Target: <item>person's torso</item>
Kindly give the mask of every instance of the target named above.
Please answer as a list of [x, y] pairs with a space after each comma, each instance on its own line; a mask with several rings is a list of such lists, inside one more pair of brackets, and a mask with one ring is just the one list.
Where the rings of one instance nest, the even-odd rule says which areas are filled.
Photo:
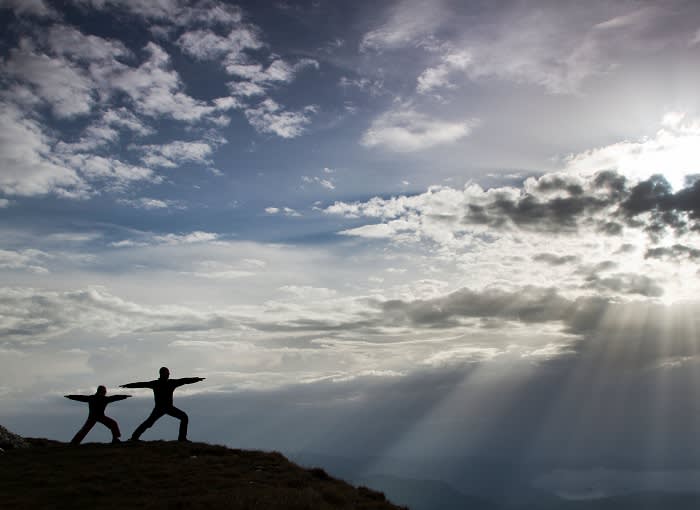
[[156, 407], [171, 407], [173, 404], [173, 392], [175, 388], [175, 384], [169, 380], [156, 380], [153, 388], [155, 403]]
[[92, 395], [88, 401], [89, 411], [89, 415], [97, 417], [104, 416], [105, 410], [108, 403], [106, 397], [96, 395]]

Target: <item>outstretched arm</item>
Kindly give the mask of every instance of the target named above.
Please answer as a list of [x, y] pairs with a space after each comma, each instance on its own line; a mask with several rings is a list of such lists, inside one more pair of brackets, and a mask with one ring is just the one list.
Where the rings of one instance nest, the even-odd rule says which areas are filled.
[[181, 386], [187, 384], [191, 384], [205, 380], [205, 378], [199, 377], [192, 377], [188, 378], [185, 378], [175, 379], [176, 386]]
[[126, 399], [131, 397], [131, 395], [113, 395], [108, 397], [107, 398], [107, 402], [109, 403]]
[[153, 381], [147, 381], [145, 382], [135, 382], [122, 385], [120, 385], [120, 387], [125, 388], [152, 388], [153, 386]]
[[65, 398], [81, 402], [89, 402], [90, 396], [86, 395], [65, 395]]

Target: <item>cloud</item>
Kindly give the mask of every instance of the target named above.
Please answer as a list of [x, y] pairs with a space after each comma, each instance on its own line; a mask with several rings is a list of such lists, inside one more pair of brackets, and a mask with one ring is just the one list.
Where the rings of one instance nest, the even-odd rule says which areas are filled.
[[216, 111], [216, 107], [199, 100], [193, 98], [182, 91], [183, 85], [179, 76], [174, 70], [170, 69], [170, 58], [164, 50], [153, 42], [149, 42], [144, 48], [150, 57], [137, 68], [131, 68], [123, 69], [112, 78], [111, 86], [126, 93], [131, 99], [135, 108], [139, 113], [150, 116], [169, 116], [176, 120], [188, 122], [198, 121]]
[[[335, 190], [335, 185], [332, 179], [329, 178], [327, 179], [317, 176], [307, 176], [303, 175], [301, 179], [303, 183], [311, 184], [313, 183], [317, 184], [326, 189], [331, 190]], [[327, 168], [323, 170], [328, 170]]]
[[[462, 190], [441, 186], [430, 187], [426, 193], [386, 198], [376, 197], [360, 202], [336, 202], [322, 209], [325, 213], [346, 217], [349, 225], [339, 228], [340, 235], [387, 243], [385, 248], [398, 253], [412, 252], [458, 264], [483, 286], [494, 280], [522, 285], [535, 284], [542, 279], [554, 279], [573, 296], [591, 291], [624, 299], [633, 295], [674, 300], [689, 299], [694, 290], [683, 278], [693, 278], [696, 271], [694, 252], [682, 247], [694, 245], [698, 227], [697, 197], [700, 185], [694, 184], [675, 193], [659, 178], [636, 184], [611, 171], [584, 178], [565, 173], [550, 174], [525, 180], [521, 187], [497, 187], [486, 189], [469, 183]], [[679, 270], [667, 262], [680, 257], [692, 262]], [[608, 273], [611, 268], [599, 265], [606, 261], [624, 267], [626, 272]], [[590, 265], [600, 264], [594, 268], [577, 267], [583, 261]]]
[[574, 263], [578, 261], [579, 257], [572, 255], [561, 255], [561, 256], [551, 253], [537, 253], [533, 258], [534, 261], [546, 263], [550, 265], [557, 266]]
[[606, 277], [602, 277], [598, 275], [590, 275], [587, 280], [586, 287], [600, 291], [608, 290], [624, 294], [636, 294], [647, 297], [661, 297], [664, 293], [664, 289], [655, 281], [647, 276], [630, 273], [616, 273]]
[[308, 67], [313, 67], [318, 69], [319, 65], [317, 61], [309, 58], [302, 59], [295, 64], [291, 65], [283, 60], [279, 59], [274, 59], [266, 68], [260, 64], [248, 62], [237, 57], [225, 63], [225, 68], [228, 73], [245, 79], [257, 84], [288, 83], [293, 80], [297, 72]]
[[700, 181], [696, 181], [690, 186], [681, 189], [674, 193], [671, 186], [665, 178], [657, 175], [635, 185], [630, 191], [629, 196], [621, 203], [621, 208], [631, 221], [639, 221], [638, 217], [642, 218], [640, 223], [648, 233], [654, 236], [662, 236], [666, 228], [672, 228], [677, 234], [681, 234], [689, 230], [696, 231], [700, 230]]
[[455, 51], [447, 53], [441, 57], [442, 61], [438, 66], [425, 69], [418, 78], [416, 89], [420, 94], [426, 94], [439, 89], [450, 88], [456, 87], [449, 79], [451, 73], [458, 71], [463, 71], [467, 69], [471, 59], [470, 53], [466, 51]]
[[0, 117], [5, 127], [0, 137], [2, 172], [0, 172], [0, 189], [7, 194], [24, 196], [43, 195], [51, 193], [68, 198], [83, 198], [95, 193], [94, 185], [101, 183], [105, 189], [120, 189], [134, 182], [143, 181], [157, 183], [162, 180], [150, 169], [126, 163], [118, 159], [73, 151], [99, 146], [99, 136], [113, 136], [104, 132], [99, 135], [91, 132], [92, 140], [85, 138], [78, 145], [55, 143], [43, 131], [39, 123], [33, 119], [23, 115], [15, 105], [0, 104]]
[[139, 146], [137, 149], [146, 153], [141, 158], [145, 165], [172, 168], [180, 166], [185, 163], [197, 163], [205, 165], [209, 165], [213, 164], [209, 157], [212, 153], [215, 147], [221, 143], [225, 143], [225, 140], [216, 140], [212, 142], [207, 140], [194, 142], [176, 141], [161, 145], [147, 145]]
[[454, 142], [469, 135], [478, 124], [477, 119], [471, 119], [464, 121], [447, 121], [431, 118], [407, 106], [392, 109], [375, 118], [362, 136], [361, 143], [368, 147], [381, 147], [398, 152], [409, 152], [423, 150], [440, 145]]
[[36, 91], [39, 97], [49, 103], [54, 114], [59, 117], [68, 118], [86, 114], [90, 111], [95, 101], [93, 94], [94, 85], [91, 79], [84, 71], [67, 60], [60, 57], [52, 57], [37, 51], [32, 43], [26, 38], [21, 40], [19, 46], [10, 50], [9, 57], [1, 63], [1, 67], [6, 76], [29, 83]]
[[102, 113], [101, 117], [87, 126], [79, 140], [75, 142], [67, 143], [62, 141], [56, 144], [56, 151], [65, 153], [90, 152], [117, 142], [122, 135], [122, 131], [128, 131], [139, 136], [153, 135], [154, 130], [126, 108], [122, 107], [117, 109], [109, 109]]
[[[491, 229], [506, 229], [517, 228], [543, 232], [576, 232], [585, 225], [594, 226], [598, 232], [602, 231], [617, 235], [622, 227], [611, 229], [610, 224], [619, 219], [631, 227], [645, 226], [650, 230], [658, 229], [660, 224], [683, 228], [685, 215], [696, 219], [695, 195], [700, 187], [693, 185], [674, 194], [662, 178], [656, 178], [633, 185], [622, 176], [612, 172], [603, 172], [584, 178], [564, 173], [546, 174], [539, 178], [528, 178], [522, 188], [502, 187], [485, 190], [474, 184], [467, 184], [462, 192], [448, 187], [431, 187], [425, 194], [394, 197], [387, 199], [375, 197], [366, 202], [345, 203], [338, 202], [326, 208], [324, 212], [352, 217], [382, 218], [390, 221], [381, 228], [390, 230], [419, 229], [422, 235], [431, 237], [424, 227], [444, 228], [455, 233], [463, 230], [465, 225], [487, 226]], [[643, 223], [638, 217], [649, 212], [655, 213]], [[349, 233], [360, 234], [356, 230]]]
[[426, 38], [441, 24], [445, 13], [440, 2], [429, 4], [414, 0], [402, 0], [389, 10], [388, 20], [383, 25], [364, 34], [360, 43], [360, 51], [382, 51], [394, 49], [417, 43]]
[[645, 258], [662, 258], [667, 257], [671, 259], [676, 260], [686, 257], [693, 259], [700, 259], [700, 250], [692, 247], [677, 243], [670, 246], [664, 246], [648, 249], [645, 254]]
[[51, 139], [45, 134], [37, 121], [24, 115], [17, 106], [0, 102], [0, 120], [3, 126], [0, 137], [0, 189], [7, 194], [28, 196], [46, 194], [52, 192], [72, 192], [83, 189], [85, 185], [76, 170], [53, 160], [51, 156]]
[[342, 75], [338, 83], [339, 86], [346, 89], [352, 87], [354, 87], [366, 92], [373, 96], [379, 96], [384, 90], [384, 81], [381, 79], [372, 79], [364, 77], [352, 79]]
[[[80, 175], [87, 181], [100, 182], [104, 183], [106, 189], [121, 189], [133, 182], [144, 181], [156, 183], [162, 182], [162, 178], [154, 173], [151, 169], [136, 165], [132, 165], [111, 157], [105, 157], [96, 155], [75, 153], [64, 156], [63, 160], [67, 165], [80, 170]], [[88, 187], [84, 192], [92, 192]]]
[[590, 77], [612, 71], [622, 55], [641, 55], [654, 51], [665, 42], [679, 36], [657, 28], [676, 14], [674, 10], [651, 5], [628, 8], [610, 9], [600, 5], [584, 14], [575, 6], [563, 5], [559, 9], [534, 10], [515, 4], [512, 8], [505, 11], [495, 24], [495, 30], [472, 37], [467, 33], [464, 43], [472, 58], [465, 72], [472, 79], [483, 79], [491, 77], [542, 86], [552, 93], [565, 94], [578, 92], [583, 82]]
[[[227, 323], [232, 324], [232, 319], [225, 318], [215, 313], [203, 313], [177, 306], [148, 307], [124, 300], [110, 294], [102, 289], [94, 288], [65, 292], [56, 292], [6, 287], [0, 290], [0, 330], [6, 340], [21, 346], [24, 340], [29, 339], [35, 342], [48, 340], [52, 337], [77, 327], [84, 330], [114, 335], [130, 332], [183, 331], [194, 331], [204, 328], [225, 327]], [[21, 306], [22, 310], [16, 309]]]
[[661, 127], [654, 136], [635, 141], [624, 141], [569, 156], [565, 161], [565, 170], [574, 173], [588, 175], [604, 170], [614, 170], [630, 179], [639, 181], [647, 179], [656, 174], [662, 174], [671, 184], [674, 189], [680, 189], [686, 182], [686, 177], [700, 172], [700, 134], [700, 122], [696, 119], [687, 119], [685, 114], [678, 112], [670, 112], [665, 115], [661, 123]]
[[[460, 318], [496, 318], [529, 322], [538, 322], [561, 321], [568, 317], [569, 310], [573, 307], [573, 303], [558, 294], [555, 289], [529, 287], [520, 290], [517, 294], [499, 289], [486, 289], [480, 292], [465, 288], [438, 299], [406, 301], [400, 300], [391, 300], [381, 303], [381, 309], [386, 322], [393, 324], [408, 324], [418, 327], [458, 327]], [[595, 301], [590, 304], [581, 307], [597, 306]]]
[[312, 106], [307, 106], [303, 110], [295, 112], [286, 111], [278, 103], [271, 99], [267, 98], [254, 107], [245, 108], [244, 112], [249, 122], [258, 132], [274, 134], [283, 138], [294, 138], [303, 134], [306, 125], [310, 123], [311, 119], [310, 115], [316, 112], [316, 107]]
[[286, 216], [293, 217], [300, 217], [301, 215], [299, 212], [291, 208], [287, 207], [277, 208], [279, 207], [265, 207], [265, 212], [270, 215], [282, 214]]
[[250, 264], [243, 263], [239, 264], [234, 264], [226, 263], [215, 260], [198, 261], [195, 265], [195, 271], [182, 273], [193, 276], [213, 280], [230, 280], [253, 276], [257, 273], [251, 270]]
[[142, 0], [75, 0], [78, 4], [98, 10], [117, 9], [125, 9], [135, 15], [151, 21], [178, 26], [188, 26], [201, 24], [207, 26], [230, 26], [241, 22], [242, 16], [242, 10], [237, 6], [213, 0], [203, 0], [192, 2], [181, 0], [160, 0], [156, 1]]
[[27, 249], [19, 251], [0, 249], [0, 268], [4, 270], [24, 270], [39, 274], [45, 274], [49, 272], [44, 266], [46, 260], [52, 257], [48, 253], [34, 249]]
[[12, 9], [14, 13], [20, 16], [29, 15], [52, 18], [58, 16], [57, 12], [43, 0], [2, 0], [0, 3], [0, 9]]
[[151, 198], [143, 197], [136, 199], [118, 199], [117, 202], [121, 204], [136, 208], [149, 210], [160, 209], [164, 209], [169, 207], [173, 204], [171, 201], [167, 201]]
[[48, 45], [54, 54], [66, 57], [79, 62], [98, 62], [109, 63], [120, 57], [130, 57], [131, 53], [122, 42], [91, 35], [86, 35], [75, 28], [67, 25], [58, 24], [53, 26], [49, 30], [47, 38]]
[[260, 39], [259, 32], [254, 26], [239, 26], [230, 31], [225, 38], [210, 30], [198, 30], [186, 32], [178, 38], [177, 43], [183, 52], [201, 60], [212, 60], [226, 56], [226, 61], [232, 62], [239, 58], [242, 52], [249, 49], [259, 49], [264, 45]]
[[186, 234], [180, 234], [170, 233], [157, 235], [146, 233], [136, 238], [112, 242], [110, 246], [121, 248], [141, 247], [162, 245], [169, 246], [176, 246], [198, 244], [204, 244], [214, 242], [220, 238], [219, 234], [202, 231], [194, 231]]
[[[359, 46], [362, 51], [395, 51], [409, 49], [413, 58], [426, 59], [429, 63], [419, 75], [416, 89], [421, 94], [439, 94], [443, 91], [461, 86], [465, 79], [484, 82], [494, 79], [542, 87], [552, 94], [577, 94], [587, 80], [595, 76], [616, 72], [620, 64], [628, 59], [657, 55], [666, 48], [692, 45], [698, 25], [685, 22], [696, 14], [692, 8], [677, 1], [661, 6], [647, 1], [632, 5], [593, 2], [584, 10], [574, 4], [561, 4], [540, 10], [517, 2], [508, 2], [486, 9], [465, 9], [442, 2], [428, 6], [411, 0], [404, 0], [393, 5], [389, 10], [388, 20], [381, 26], [366, 33]], [[424, 56], [416, 52], [417, 47], [425, 50]]]

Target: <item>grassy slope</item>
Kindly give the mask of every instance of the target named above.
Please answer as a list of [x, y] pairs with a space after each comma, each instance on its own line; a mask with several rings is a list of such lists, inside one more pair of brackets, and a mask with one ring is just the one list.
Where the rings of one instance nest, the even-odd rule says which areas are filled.
[[206, 509], [340, 509], [393, 510], [400, 508], [387, 502], [382, 494], [365, 488], [356, 488], [330, 477], [321, 469], [304, 469], [292, 463], [279, 453], [236, 450], [200, 443], [150, 442], [117, 445], [87, 444], [75, 447], [53, 442], [34, 440], [30, 449], [6, 451], [0, 458], [0, 478], [2, 489], [0, 508], [105, 509]]

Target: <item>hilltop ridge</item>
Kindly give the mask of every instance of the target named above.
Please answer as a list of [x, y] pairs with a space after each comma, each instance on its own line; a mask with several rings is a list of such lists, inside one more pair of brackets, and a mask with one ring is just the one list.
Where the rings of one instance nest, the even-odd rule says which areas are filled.
[[0, 458], [0, 478], [3, 482], [3, 496], [0, 500], [0, 508], [109, 509], [141, 508], [150, 509], [217, 509], [334, 509], [397, 510], [401, 508], [388, 502], [383, 494], [363, 487], [355, 487], [333, 478], [320, 468], [305, 469], [289, 461], [281, 453], [231, 449], [204, 443], [184, 443], [160, 441], [114, 444], [89, 443], [78, 446], [42, 439], [25, 439], [32, 446], [28, 448], [7, 450]]

